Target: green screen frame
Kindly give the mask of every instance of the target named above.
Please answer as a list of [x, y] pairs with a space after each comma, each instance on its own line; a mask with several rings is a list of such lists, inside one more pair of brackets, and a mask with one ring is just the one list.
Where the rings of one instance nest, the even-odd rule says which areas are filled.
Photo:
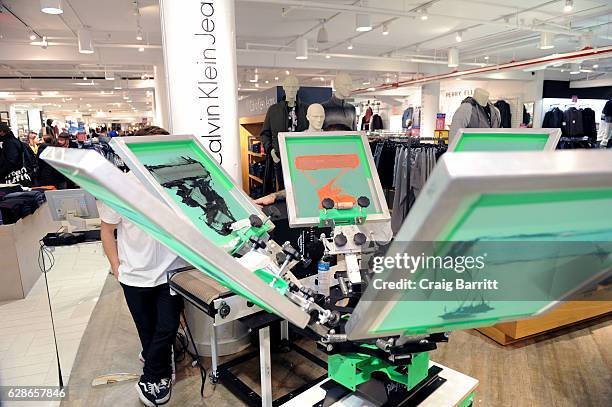
[[[344, 151], [341, 146], [347, 142], [353, 145], [359, 156], [359, 161], [368, 184], [371, 204], [367, 211], [366, 223], [388, 223], [390, 219], [390, 214], [374, 162], [367, 138], [364, 132], [312, 132], [290, 133], [279, 133], [279, 143], [287, 201], [287, 207], [290, 227], [318, 226], [320, 222], [319, 214], [308, 216], [300, 216], [297, 209], [296, 178], [297, 171], [293, 163], [294, 155], [292, 151], [293, 146], [324, 144], [328, 143], [340, 152]], [[327, 151], [316, 150], [317, 154], [323, 154]]]
[[460, 129], [448, 148], [448, 152], [461, 152], [508, 151], [548, 151], [555, 150], [562, 134], [560, 129], [534, 129], [528, 128], [508, 129], [504, 128], [500, 129], [489, 129]]
[[[462, 227], [476, 210], [520, 204], [544, 205], [540, 210], [550, 210], [555, 202], [602, 202], [605, 207], [612, 198], [612, 155], [604, 151], [557, 151], [551, 152], [480, 153], [447, 154], [442, 158], [388, 251], [387, 256], [418, 250], [418, 242], [440, 242], [442, 249], [453, 241], [474, 241], [479, 235], [470, 233], [461, 234]], [[498, 301], [497, 310], [506, 312], [506, 315], [481, 314], [470, 320], [460, 320], [442, 323], [435, 318], [441, 314], [436, 304], [418, 299], [404, 302], [409, 307], [393, 310], [398, 303], [406, 300], [402, 291], [386, 302], [381, 301], [376, 290], [367, 289], [347, 325], [347, 333], [350, 339], [378, 338], [384, 334], [412, 334], [450, 331], [484, 326], [538, 315], [556, 306], [559, 301]], [[597, 221], [585, 224], [585, 233], [587, 242], [598, 241], [608, 243], [612, 238], [612, 229], [601, 232]], [[579, 275], [585, 280], [576, 285], [576, 290], [561, 291], [565, 299], [578, 289], [592, 283], [593, 278], [610, 273], [609, 268]], [[554, 242], [580, 241], [582, 230], [578, 230], [572, 240], [567, 237], [557, 240], [546, 229], [537, 239]], [[409, 312], [429, 317], [428, 323], [410, 323]], [[519, 224], [511, 218], [501, 223], [514, 233], [523, 233], [512, 228]], [[387, 317], [397, 318], [405, 324], [385, 325]], [[520, 235], [514, 237], [519, 241], [531, 242]], [[551, 220], [545, 227], [552, 229], [556, 223]], [[560, 226], [576, 228], [567, 222]], [[599, 217], [599, 213], [592, 211], [591, 217]], [[530, 219], [531, 224], [537, 225], [537, 219]], [[529, 230], [530, 235], [539, 231]]]
[[[115, 138], [110, 142], [114, 150], [143, 184], [176, 212], [189, 219], [211, 240], [219, 247], [231, 252], [240, 250], [240, 244], [234, 245], [237, 237], [242, 243], [245, 237], [236, 233], [231, 233], [224, 236], [215, 232], [200, 219], [194, 211], [182, 202], [176, 193], [172, 194], [162, 186], [146, 167], [145, 160], [164, 154], [166, 161], [179, 158], [186, 153], [201, 164], [209, 172], [212, 182], [218, 185], [217, 189], [222, 194], [228, 206], [232, 208], [232, 213], [238, 212], [240, 219], [247, 219], [250, 215], [255, 214], [263, 220], [266, 216], [261, 211], [226, 172], [206, 150], [199, 138], [191, 135], [162, 135], [160, 136], [144, 136]], [[247, 233], [263, 236], [273, 229], [274, 225], [271, 221], [267, 221], [261, 228], [253, 229]]]
[[303, 328], [307, 325], [310, 317], [307, 313], [284, 296], [284, 288], [271, 287], [266, 279], [267, 275], [249, 270], [228, 253], [208, 239], [185, 217], [174, 211], [146, 188], [143, 184], [123, 173], [98, 153], [90, 150], [67, 149], [50, 147], [46, 149], [41, 158], [95, 197], [126, 218], [199, 270], [233, 292], [245, 298], [265, 310], [280, 316]]

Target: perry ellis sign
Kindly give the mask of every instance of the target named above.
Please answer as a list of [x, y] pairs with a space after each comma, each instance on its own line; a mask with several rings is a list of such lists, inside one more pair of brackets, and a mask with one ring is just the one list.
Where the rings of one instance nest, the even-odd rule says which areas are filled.
[[239, 150], [235, 40], [234, 0], [160, 0], [164, 57], [167, 76], [167, 85], [169, 97], [169, 117], [171, 134], [194, 134], [201, 137], [206, 147], [236, 181], [240, 182]]

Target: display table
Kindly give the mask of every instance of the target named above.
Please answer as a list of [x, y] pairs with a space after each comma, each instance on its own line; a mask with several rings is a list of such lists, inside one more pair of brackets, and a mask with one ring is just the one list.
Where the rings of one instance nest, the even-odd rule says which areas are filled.
[[24, 299], [41, 275], [38, 260], [40, 245], [39, 241], [48, 233], [55, 232], [60, 228], [61, 224], [51, 219], [51, 215], [46, 202], [33, 214], [22, 219], [14, 224], [0, 225], [0, 257], [1, 261], [0, 276], [0, 301]]
[[586, 294], [578, 301], [568, 301], [542, 316], [511, 322], [498, 324], [490, 327], [482, 327], [477, 329], [478, 331], [501, 344], [506, 345], [540, 334], [557, 329], [612, 313], [612, 301], [609, 300], [612, 292], [612, 287], [608, 286]]

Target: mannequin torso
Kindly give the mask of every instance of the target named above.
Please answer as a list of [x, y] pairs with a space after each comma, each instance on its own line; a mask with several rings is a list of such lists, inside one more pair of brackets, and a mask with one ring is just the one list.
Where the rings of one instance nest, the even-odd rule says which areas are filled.
[[325, 110], [325, 121], [323, 127], [325, 131], [336, 130], [356, 130], [356, 110], [353, 105], [346, 103], [344, 99], [350, 96], [352, 88], [352, 79], [348, 74], [339, 73], [334, 80], [335, 92], [331, 99], [322, 104]]

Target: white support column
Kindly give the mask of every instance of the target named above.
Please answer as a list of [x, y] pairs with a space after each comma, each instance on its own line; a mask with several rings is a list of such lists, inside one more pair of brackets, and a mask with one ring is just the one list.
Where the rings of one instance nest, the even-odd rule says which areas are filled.
[[234, 0], [183, 0], [179, 2], [171, 0], [160, 0], [160, 12], [162, 27], [163, 50], [169, 97], [169, 130], [175, 134], [196, 134], [211, 154], [240, 185], [241, 180], [237, 107], [237, 80]]
[[546, 72], [542, 70], [536, 72], [535, 79], [533, 86], [533, 101], [535, 101], [534, 105], [533, 124], [533, 128], [541, 128], [542, 126], [544, 112], [543, 111], [543, 92], [544, 72]]
[[434, 82], [423, 85], [422, 90], [421, 112], [420, 131], [420, 135], [423, 137], [433, 137], [435, 128], [436, 115], [439, 111], [440, 91], [440, 82]]
[[154, 65], [154, 84], [155, 88], [154, 93], [154, 103], [155, 107], [154, 114], [154, 124], [165, 129], [167, 129], [169, 125], [168, 114], [168, 96], [166, 82], [166, 73], [163, 65]]
[[262, 407], [272, 407], [272, 403], [273, 401], [272, 396], [271, 373], [270, 335], [270, 330], [269, 326], [259, 329], [260, 366], [261, 394]]
[[[213, 318], [209, 318], [211, 319], [211, 327], [210, 331], [211, 335], [210, 339], [211, 353], [211, 379], [216, 380], [218, 379], [218, 348], [216, 332], [216, 326]], [[195, 343], [194, 346], [195, 348]]]

